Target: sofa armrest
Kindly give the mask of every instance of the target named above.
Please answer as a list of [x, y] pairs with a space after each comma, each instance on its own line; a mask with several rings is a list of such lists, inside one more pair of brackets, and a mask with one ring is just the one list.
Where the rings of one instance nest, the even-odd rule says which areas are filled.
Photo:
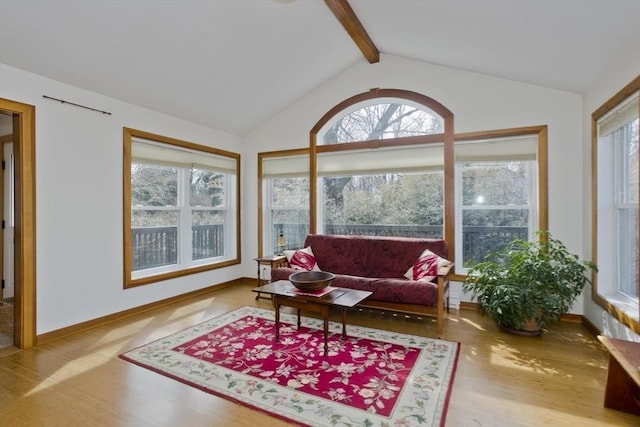
[[437, 315], [437, 331], [439, 337], [443, 334], [443, 327], [444, 311], [449, 312], [449, 275], [454, 266], [453, 262], [449, 265], [443, 266], [439, 269], [437, 279], [437, 285], [438, 301], [436, 309]]
[[451, 270], [453, 269], [454, 265], [455, 264], [451, 263], [450, 264], [442, 266], [438, 271], [438, 275], [439, 277], [441, 276], [444, 278], [448, 278], [449, 275]]

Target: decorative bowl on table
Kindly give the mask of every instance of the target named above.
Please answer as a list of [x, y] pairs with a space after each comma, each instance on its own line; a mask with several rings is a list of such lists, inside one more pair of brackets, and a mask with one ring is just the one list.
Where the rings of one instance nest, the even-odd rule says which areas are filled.
[[298, 289], [304, 291], [312, 291], [324, 289], [331, 284], [335, 277], [333, 273], [321, 271], [301, 271], [291, 274], [289, 277], [289, 281]]

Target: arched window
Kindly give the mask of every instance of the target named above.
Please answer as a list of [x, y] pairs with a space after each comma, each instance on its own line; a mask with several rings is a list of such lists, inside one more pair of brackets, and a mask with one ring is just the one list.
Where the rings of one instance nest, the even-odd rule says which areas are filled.
[[401, 138], [434, 134], [442, 134], [444, 130], [444, 119], [425, 106], [403, 99], [392, 98], [388, 99], [377, 98], [356, 104], [328, 123], [319, 133], [319, 144], [326, 145], [376, 140]]
[[445, 178], [448, 169], [453, 176], [453, 115], [448, 109], [429, 97], [409, 91], [390, 89], [375, 89], [348, 99], [334, 107], [312, 128], [310, 145], [311, 195], [311, 229], [318, 233], [410, 236], [441, 238], [447, 236], [447, 215], [451, 224], [449, 233], [453, 233], [453, 187], [447, 196]]

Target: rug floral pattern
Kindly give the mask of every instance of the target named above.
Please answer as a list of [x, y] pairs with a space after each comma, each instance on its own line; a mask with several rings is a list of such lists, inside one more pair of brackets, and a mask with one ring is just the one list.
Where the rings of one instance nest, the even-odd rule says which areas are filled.
[[302, 329], [297, 330], [295, 316], [282, 313], [279, 342], [275, 342], [274, 311], [244, 307], [123, 354], [122, 358], [217, 395], [223, 396], [303, 425], [332, 426], [434, 426], [443, 425], [458, 354], [458, 343], [349, 325], [346, 339], [341, 336], [341, 325], [330, 322], [329, 353], [324, 356], [321, 320], [303, 317]]

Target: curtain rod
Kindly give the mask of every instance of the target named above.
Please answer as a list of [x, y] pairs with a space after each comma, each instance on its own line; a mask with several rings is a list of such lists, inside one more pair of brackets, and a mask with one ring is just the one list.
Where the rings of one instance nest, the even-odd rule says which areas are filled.
[[97, 112], [108, 115], [111, 115], [112, 113], [105, 111], [86, 106], [79, 104], [52, 97], [45, 95], [43, 95], [43, 99], [44, 98], [52, 100], [57, 101], [63, 104], [68, 104], [76, 106], [82, 108]]

